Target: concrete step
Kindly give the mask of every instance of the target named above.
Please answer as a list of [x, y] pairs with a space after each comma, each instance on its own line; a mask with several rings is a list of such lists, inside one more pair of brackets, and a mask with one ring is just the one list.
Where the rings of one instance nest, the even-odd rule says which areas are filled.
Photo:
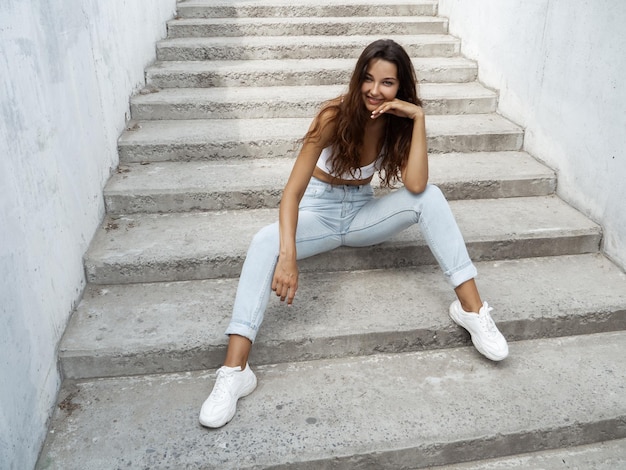
[[615, 439], [582, 446], [577, 446], [545, 451], [541, 451], [494, 459], [484, 460], [460, 464], [432, 467], [432, 470], [491, 470], [514, 469], [540, 470], [561, 469], [574, 469], [613, 470], [626, 468], [626, 439]]
[[[356, 59], [367, 45], [380, 38], [379, 34], [366, 36], [291, 36], [287, 42], [282, 36], [251, 36], [246, 38], [244, 42], [238, 37], [184, 38], [165, 39], [157, 43], [157, 58], [162, 61], [203, 60], [253, 60], [351, 58]], [[451, 57], [458, 56], [460, 52], [460, 40], [449, 35], [424, 34], [420, 35], [384, 36], [403, 45], [410, 57]]]
[[499, 364], [478, 357], [473, 347], [293, 363], [255, 367], [259, 383], [255, 393], [239, 402], [237, 415], [225, 428], [207, 431], [197, 423], [197, 414], [215, 379], [212, 371], [65, 382], [38, 468], [59, 469], [134, 468], [291, 468], [306, 469], [405, 468], [428, 467], [592, 443], [609, 438], [626, 438], [626, 376], [622, 361], [626, 350], [626, 332], [614, 333], [524, 341], [511, 344], [510, 357]]
[[438, 2], [434, 0], [422, 0], [410, 2], [395, 0], [349, 0], [324, 0], [297, 2], [285, 0], [256, 1], [252, 0], [187, 0], [179, 3], [177, 8], [178, 16], [182, 18], [208, 18], [281, 17], [345, 17], [368, 16], [435, 16], [437, 12]]
[[[272, 296], [254, 350], [254, 364], [267, 364], [339, 357], [370, 355], [379, 352], [395, 353], [464, 346], [469, 344], [468, 335], [452, 323], [447, 312], [454, 295], [437, 266], [422, 266], [417, 268], [346, 272], [302, 274], [294, 306], [288, 309]], [[101, 286], [90, 284], [66, 331], [58, 353], [64, 377], [73, 379], [209, 369], [219, 367], [225, 356], [227, 338], [223, 335], [230, 319], [238, 279], [209, 280]], [[500, 329], [509, 341], [594, 333], [626, 329], [626, 275], [600, 254], [551, 257], [477, 263], [481, 294], [495, 309], [492, 313]], [[393, 286], [397, 292], [407, 294], [381, 297], [379, 286]]]
[[[273, 86], [269, 87], [201, 88], [143, 89], [142, 93], [131, 98], [131, 116], [137, 120], [176, 119], [245, 119], [278, 118], [309, 118], [317, 112], [324, 101], [339, 96], [347, 90], [344, 86]], [[430, 115], [441, 114], [472, 114], [495, 113], [497, 104], [497, 94], [476, 82], [469, 83], [435, 84], [425, 84], [420, 87], [420, 95], [424, 102], [425, 112]]]
[[[283, 158], [202, 162], [159, 162], [147, 165], [137, 164], [123, 164], [103, 189], [108, 214], [121, 214], [207, 210], [253, 209], [278, 206], [283, 188], [290, 173], [294, 160]], [[554, 172], [523, 152], [506, 152], [482, 153], [464, 154], [436, 154], [430, 157], [430, 182], [440, 186], [449, 200], [462, 199], [482, 199], [504, 197], [537, 196], [553, 194], [556, 186], [556, 177]], [[378, 188], [377, 180], [372, 184]]]
[[[106, 218], [101, 229], [97, 232], [85, 257], [86, 274], [89, 282], [101, 284], [187, 280], [238, 276], [250, 241], [257, 230], [278, 220], [277, 209], [257, 209], [216, 212], [203, 212], [164, 214], [142, 214]], [[597, 252], [601, 238], [600, 228], [555, 196], [542, 197], [452, 201], [451, 206], [465, 239], [471, 256], [475, 261]], [[378, 246], [357, 249], [344, 247], [300, 262], [301, 271], [335, 271], [400, 267], [434, 264], [434, 259], [415, 225]]]
[[335, 36], [366, 35], [384, 35], [447, 34], [448, 22], [447, 18], [420, 16], [375, 16], [351, 17], [299, 17], [283, 18], [279, 17], [247, 18], [187, 18], [170, 20], [167, 24], [168, 38], [193, 37], [215, 37], [280, 36], [327, 35]]
[[[121, 162], [128, 163], [246, 158], [289, 157], [294, 155], [312, 120], [298, 117], [282, 119], [252, 119], [230, 120], [222, 119], [141, 121], [130, 123], [127, 131], [123, 133], [118, 142], [118, 148]], [[518, 151], [522, 147], [523, 129], [496, 114], [452, 115], [428, 116], [426, 120], [429, 151], [433, 153], [488, 151]]]
[[[172, 61], [158, 62], [146, 68], [146, 84], [158, 88], [194, 88], [256, 86], [294, 86], [317, 85], [344, 85], [349, 82], [355, 63], [354, 59], [322, 59], [313, 61], [308, 59], [290, 59], [286, 60], [228, 61]], [[477, 68], [475, 63], [465, 58], [414, 58], [413, 62], [419, 82], [458, 83], [475, 81], [477, 75]]]

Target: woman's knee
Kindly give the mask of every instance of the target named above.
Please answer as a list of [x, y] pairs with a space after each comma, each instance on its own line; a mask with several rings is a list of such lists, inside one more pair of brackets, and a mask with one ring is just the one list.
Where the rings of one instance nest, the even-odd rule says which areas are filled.
[[278, 252], [279, 242], [279, 235], [278, 226], [276, 223], [264, 227], [255, 234], [251, 242], [249, 250], [256, 249], [260, 249], [266, 251], [274, 251]]
[[422, 207], [435, 207], [439, 206], [444, 205], [448, 206], [448, 202], [440, 188], [436, 185], [432, 184], [428, 184], [424, 192], [421, 193], [422, 199]]
[[405, 189], [405, 196], [411, 199], [411, 204], [415, 204], [416, 211], [420, 213], [425, 206], [438, 205], [443, 203], [447, 205], [447, 201], [441, 189], [436, 185], [432, 184], [428, 184], [425, 190], [420, 193], [412, 193]]
[[428, 197], [430, 198], [439, 199], [445, 199], [445, 197], [443, 193], [439, 187], [437, 185], [433, 184], [428, 184], [423, 194]]

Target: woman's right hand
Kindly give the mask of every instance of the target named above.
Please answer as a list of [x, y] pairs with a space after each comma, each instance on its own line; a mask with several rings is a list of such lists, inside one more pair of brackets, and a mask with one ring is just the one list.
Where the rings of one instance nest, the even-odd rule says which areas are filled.
[[279, 296], [281, 301], [287, 301], [287, 305], [291, 306], [298, 287], [298, 266], [295, 258], [291, 258], [287, 259], [280, 255], [275, 270], [272, 283], [272, 290]]

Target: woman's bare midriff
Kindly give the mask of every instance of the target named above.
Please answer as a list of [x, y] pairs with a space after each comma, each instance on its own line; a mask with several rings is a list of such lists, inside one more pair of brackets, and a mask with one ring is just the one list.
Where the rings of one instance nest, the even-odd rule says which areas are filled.
[[334, 185], [351, 185], [358, 186], [367, 184], [371, 181], [373, 177], [370, 177], [366, 179], [356, 180], [346, 180], [332, 176], [322, 170], [318, 167], [315, 167], [312, 176], [324, 182]]

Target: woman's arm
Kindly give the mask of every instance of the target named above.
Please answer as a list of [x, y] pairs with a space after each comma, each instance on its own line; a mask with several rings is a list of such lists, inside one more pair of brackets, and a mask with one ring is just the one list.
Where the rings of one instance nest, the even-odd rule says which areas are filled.
[[280, 239], [279, 256], [272, 283], [272, 289], [282, 301], [287, 300], [287, 304], [291, 306], [298, 287], [298, 269], [296, 260], [297, 256], [295, 238], [298, 219], [298, 208], [321, 152], [330, 140], [334, 128], [330, 122], [330, 113], [322, 113], [317, 116], [311, 125], [311, 129], [317, 124], [321, 125], [319, 138], [306, 138], [296, 160], [282, 195], [279, 212], [279, 235]]
[[387, 113], [413, 120], [413, 128], [411, 144], [409, 152], [409, 156], [406, 164], [401, 170], [401, 176], [404, 186], [411, 192], [417, 194], [423, 192], [426, 188], [429, 174], [428, 169], [427, 143], [425, 125], [425, 115], [421, 107], [401, 100], [396, 99], [383, 104], [371, 114], [374, 120], [383, 113]]

